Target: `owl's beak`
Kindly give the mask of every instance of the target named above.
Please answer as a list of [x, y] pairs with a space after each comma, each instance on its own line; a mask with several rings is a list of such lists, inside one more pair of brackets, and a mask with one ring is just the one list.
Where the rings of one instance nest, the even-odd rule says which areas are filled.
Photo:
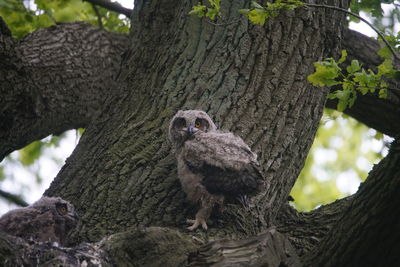
[[68, 213], [69, 216], [77, 220], [81, 219], [80, 218], [78, 214], [74, 211], [75, 212], [72, 212]]
[[191, 136], [194, 134], [194, 129], [193, 125], [189, 125], [189, 127], [187, 129], [187, 133], [190, 137]]

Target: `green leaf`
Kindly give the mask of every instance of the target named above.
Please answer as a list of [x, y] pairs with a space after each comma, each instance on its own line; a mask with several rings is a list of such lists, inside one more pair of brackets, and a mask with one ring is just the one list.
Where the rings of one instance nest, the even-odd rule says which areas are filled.
[[347, 101], [341, 100], [339, 100], [337, 106], [337, 110], [341, 112], [342, 112], [346, 109], [347, 105]]
[[210, 3], [213, 8], [217, 10], [218, 14], [220, 10], [220, 0], [209, 0]]
[[347, 52], [346, 50], [342, 50], [341, 54], [341, 58], [338, 60], [338, 64], [340, 64], [344, 62], [346, 60], [347, 56]]
[[[4, 19], [12, 32], [14, 37], [19, 38], [40, 28], [51, 26], [58, 22], [86, 21], [94, 25], [98, 25], [98, 19], [97, 15], [94, 11], [92, 5], [88, 3], [84, 3], [80, 0], [61, 0], [53, 1], [35, 0], [36, 5], [32, 10], [23, 5], [23, 1], [4, 1], [8, 4], [4, 5], [0, 4], [0, 14]], [[106, 30], [121, 32], [128, 32], [130, 23], [129, 19], [123, 18], [119, 18], [120, 15], [116, 13], [100, 7], [98, 7], [99, 13], [103, 22], [103, 25]]]
[[392, 73], [394, 69], [393, 70], [393, 65], [392, 60], [386, 59], [378, 66], [378, 76], [387, 75]]
[[370, 88], [366, 87], [361, 87], [363, 86], [356, 88], [363, 94], [361, 95], [366, 95], [370, 90]]
[[25, 166], [27, 166], [31, 165], [40, 157], [43, 145], [43, 143], [39, 141], [34, 141], [36, 142], [33, 142], [19, 151], [19, 159], [21, 163]]
[[337, 108], [338, 111], [343, 112], [346, 108], [347, 107], [351, 107], [354, 103], [356, 99], [357, 96], [355, 90], [353, 89], [350, 89], [346, 90], [336, 90], [335, 92], [331, 93], [328, 95], [328, 99], [338, 99]]
[[362, 71], [357, 73], [354, 73], [354, 81], [359, 83], [361, 86], [365, 86], [368, 85], [368, 84], [371, 79], [370, 75], [368, 73], [367, 74], [363, 68]]
[[349, 95], [347, 104], [349, 108], [353, 106], [355, 102], [355, 101], [357, 98], [357, 94], [355, 90], [350, 90], [350, 94]]
[[205, 16], [207, 7], [205, 5], [201, 5], [200, 3], [197, 5], [192, 7], [192, 10], [188, 13], [191, 15], [196, 15], [201, 18]]
[[259, 4], [255, 1], [252, 1], [251, 3], [251, 7], [255, 8], [256, 9], [264, 9], [264, 7]]
[[238, 12], [247, 15], [249, 20], [254, 24], [264, 25], [266, 20], [271, 17], [275, 17], [279, 15], [282, 10], [292, 10], [299, 7], [305, 5], [299, 0], [277, 0], [272, 3], [267, 1], [265, 7], [254, 1], [251, 2], [251, 10], [243, 9]]
[[249, 19], [252, 23], [261, 25], [261, 26], [265, 24], [265, 22], [268, 17], [268, 12], [265, 11], [267, 10], [261, 9], [256, 9], [252, 10], [247, 14]]
[[336, 92], [332, 92], [334, 93], [329, 93], [327, 96], [328, 99], [333, 99], [331, 100], [338, 98], [336, 96]]
[[342, 81], [342, 86], [344, 90], [354, 90], [355, 88], [354, 89], [354, 84], [350, 81], [348, 79], [344, 79], [343, 83]]
[[385, 87], [384, 89], [380, 89], [379, 92], [379, 98], [383, 98], [386, 99], [388, 94], [387, 90]]
[[340, 84], [341, 83], [337, 81], [334, 79], [338, 77], [340, 68], [336, 64], [332, 64], [332, 62], [326, 61], [322, 62], [315, 62], [314, 65], [316, 69], [316, 71], [312, 74], [307, 77], [308, 81], [312, 83], [315, 86], [326, 86], [330, 87], [334, 85]]
[[361, 68], [361, 66], [358, 61], [359, 60], [352, 60], [351, 63], [351, 65], [346, 68], [347, 72], [351, 74], [357, 72], [355, 71], [359, 71]]
[[382, 140], [384, 137], [383, 133], [377, 131], [375, 134], [374, 138], [377, 140]]
[[385, 45], [385, 46], [378, 50], [378, 52], [377, 52], [379, 56], [385, 59], [391, 59], [393, 55], [392, 54], [389, 48]]
[[248, 14], [250, 11], [250, 9], [239, 9], [239, 13], [244, 15], [248, 15]]
[[78, 128], [77, 130], [80, 135], [83, 135], [84, 131], [85, 133], [85, 128]]
[[216, 19], [215, 18], [219, 13], [217, 9], [213, 8], [208, 8], [207, 11], [206, 16], [210, 18], [212, 20]]

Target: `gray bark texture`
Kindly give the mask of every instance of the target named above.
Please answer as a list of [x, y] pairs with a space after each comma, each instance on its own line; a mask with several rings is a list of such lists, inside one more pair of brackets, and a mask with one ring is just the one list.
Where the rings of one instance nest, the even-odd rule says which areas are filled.
[[[379, 65], [379, 59], [370, 58], [379, 45], [365, 36], [365, 47], [353, 39], [357, 34], [345, 29], [345, 14], [329, 9], [303, 8], [283, 12], [262, 26], [253, 25], [237, 11], [250, 5], [248, 0], [222, 1], [222, 16], [214, 23], [187, 14], [198, 1], [170, 0], [136, 0], [132, 17], [132, 30], [128, 36], [106, 32], [84, 23], [61, 24], [35, 32], [18, 41], [12, 38], [4, 24], [0, 22], [0, 158], [35, 140], [76, 127], [86, 127], [85, 132], [76, 148], [44, 195], [61, 197], [73, 203], [82, 220], [71, 237], [68, 248], [27, 241], [4, 234], [0, 239], [0, 262], [10, 266], [36, 263], [52, 265], [76, 266], [85, 262], [90, 266], [290, 266], [362, 266], [372, 262], [376, 267], [384, 258], [386, 266], [394, 266], [397, 257], [395, 240], [399, 238], [399, 215], [396, 208], [399, 185], [399, 149], [395, 142], [386, 159], [377, 165], [356, 194], [307, 213], [299, 213], [287, 203], [288, 196], [303, 166], [321, 117], [329, 88], [314, 88], [305, 78], [314, 71], [312, 63], [326, 57], [336, 57], [342, 48], [348, 49], [352, 57], [361, 59], [371, 66]], [[197, 208], [187, 202], [176, 175], [176, 162], [167, 138], [167, 129], [170, 120], [178, 109], [201, 109], [210, 114], [219, 128], [229, 130], [242, 137], [257, 154], [269, 187], [252, 198], [249, 208], [230, 203], [212, 215], [209, 231], [186, 231], [186, 219], [194, 217]], [[372, 96], [356, 102], [348, 114], [374, 128], [394, 137], [399, 133], [399, 99], [393, 94], [385, 101]], [[348, 0], [324, 0], [324, 4], [347, 8]], [[335, 107], [335, 103], [328, 102], [327, 107]]]

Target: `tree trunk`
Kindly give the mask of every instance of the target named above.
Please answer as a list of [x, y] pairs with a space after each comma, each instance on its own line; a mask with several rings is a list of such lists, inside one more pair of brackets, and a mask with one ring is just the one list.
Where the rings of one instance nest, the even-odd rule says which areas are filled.
[[[336, 56], [340, 50], [345, 14], [329, 9], [303, 8], [282, 12], [277, 18], [269, 19], [264, 27], [252, 25], [237, 10], [249, 7], [250, 0], [222, 1], [222, 16], [215, 22], [187, 15], [196, 1], [137, 0], [135, 4], [128, 48], [124, 55], [120, 68], [114, 67], [120, 58], [118, 53], [125, 44], [125, 37], [119, 36], [117, 42], [114, 35], [102, 32], [102, 38], [91, 38], [89, 59], [73, 66], [72, 73], [82, 73], [91, 84], [82, 84], [66, 79], [58, 94], [57, 113], [44, 108], [38, 117], [48, 121], [46, 116], [63, 121], [64, 107], [75, 115], [57, 129], [64, 129], [81, 125], [87, 128], [77, 147], [45, 194], [51, 196], [58, 196], [73, 202], [82, 220], [70, 243], [75, 246], [82, 242], [94, 242], [91, 249], [76, 247], [72, 250], [58, 252], [72, 254], [71, 262], [83, 261], [77, 250], [84, 249], [87, 257], [100, 254], [103, 264], [161, 265], [174, 266], [187, 264], [228, 266], [236, 265], [300, 266], [299, 255], [307, 266], [338, 266], [352, 263], [349, 253], [341, 253], [333, 249], [352, 241], [344, 237], [361, 215], [369, 216], [362, 207], [366, 197], [378, 203], [377, 210], [384, 212], [384, 203], [390, 203], [372, 188], [375, 179], [368, 180], [356, 196], [347, 198], [308, 213], [298, 213], [286, 204], [289, 193], [303, 165], [317, 128], [329, 88], [313, 88], [305, 79], [313, 70], [312, 63], [326, 57]], [[252, 198], [249, 209], [235, 204], [226, 205], [223, 212], [215, 211], [209, 231], [187, 232], [185, 219], [194, 217], [196, 208], [187, 202], [176, 175], [176, 162], [167, 138], [167, 128], [170, 120], [178, 109], [202, 109], [211, 115], [219, 128], [229, 130], [242, 137], [258, 155], [268, 186], [265, 191]], [[34, 34], [17, 43], [2, 30], [0, 52], [10, 60], [0, 65], [2, 73], [10, 73], [5, 66], [13, 65], [16, 75], [7, 77], [18, 77], [18, 65], [25, 69], [31, 66], [23, 61], [28, 55], [17, 53], [6, 44], [13, 43], [20, 50], [29, 42], [39, 47], [46, 41]], [[19, 124], [12, 123], [9, 115], [3, 115], [7, 119], [1, 134], [0, 155], [4, 155], [25, 143], [56, 130], [49, 126], [36, 134], [27, 136], [14, 133]], [[76, 36], [94, 29], [86, 25], [81, 28], [65, 24], [42, 31], [49, 35]], [[347, 0], [325, 0], [324, 4], [347, 8]], [[67, 54], [74, 63], [75, 55], [49, 45], [56, 57]], [[66, 69], [51, 69], [49, 81], [55, 81], [58, 75], [69, 73]], [[362, 255], [360, 246], [355, 246], [364, 239], [359, 238], [349, 251], [357, 255]], [[46, 87], [38, 84], [37, 95], [46, 95]], [[1, 251], [12, 251], [12, 246], [5, 245], [8, 241], [0, 244]], [[111, 43], [108, 50], [101, 54], [95, 49]], [[91, 88], [90, 94], [81, 93], [87, 98], [80, 99], [81, 88]], [[17, 109], [18, 104], [10, 104], [5, 110], [9, 113]], [[2, 88], [2, 93], [14, 86], [10, 82]], [[45, 65], [46, 60], [41, 58], [32, 63]], [[368, 241], [375, 241], [378, 235], [375, 230]], [[10, 98], [18, 100], [18, 93], [9, 92]], [[103, 64], [91, 59], [96, 57], [102, 55]], [[386, 177], [391, 177], [382, 166], [379, 170]], [[76, 95], [69, 99], [68, 85]], [[63, 45], [76, 42], [66, 37]], [[35, 69], [30, 71], [44, 75], [44, 71]], [[32, 102], [32, 108], [40, 107], [40, 103]], [[22, 78], [31, 79], [28, 74], [22, 73]], [[40, 129], [40, 123], [32, 121], [36, 128]], [[367, 243], [368, 249], [373, 249], [375, 244]], [[372, 120], [371, 125], [379, 124], [379, 120]], [[14, 145], [13, 140], [19, 139], [23, 140]], [[29, 113], [25, 110], [18, 119]], [[397, 170], [389, 164], [395, 175]], [[396, 132], [396, 128], [390, 128], [390, 132]]]
[[169, 121], [178, 109], [202, 109], [211, 114], [219, 128], [230, 130], [243, 137], [258, 155], [270, 188], [253, 199], [253, 208], [249, 211], [237, 206], [228, 206], [221, 218], [223, 223], [213, 225], [208, 235], [219, 235], [240, 236], [257, 233], [273, 224], [279, 209], [286, 200], [304, 161], [314, 136], [323, 108], [327, 90], [314, 88], [303, 78], [312, 71], [312, 62], [335, 51], [344, 15], [324, 10], [313, 11], [301, 9], [283, 14], [275, 19], [269, 21], [265, 27], [252, 25], [236, 11], [249, 5], [248, 1], [223, 1], [222, 18], [226, 21], [239, 21], [227, 26], [216, 26], [206, 21], [187, 15], [193, 4], [186, 1], [154, 1], [150, 3], [138, 1], [135, 5], [130, 47], [118, 78], [119, 84], [126, 88], [123, 94], [109, 99], [103, 112], [90, 124], [73, 154], [46, 193], [69, 199], [77, 206], [84, 223], [78, 234], [83, 240], [94, 241], [107, 234], [122, 230], [130, 226], [170, 226], [184, 228], [185, 219], [194, 216], [194, 209], [187, 203], [176, 176], [176, 163], [166, 136], [166, 131]]

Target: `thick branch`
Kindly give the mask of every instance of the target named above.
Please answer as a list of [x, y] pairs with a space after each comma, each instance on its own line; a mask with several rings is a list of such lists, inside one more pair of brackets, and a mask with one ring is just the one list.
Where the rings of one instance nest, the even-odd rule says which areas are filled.
[[281, 234], [273, 228], [270, 228], [263, 233], [252, 237], [240, 240], [223, 240], [213, 241], [202, 247], [195, 253], [192, 253], [189, 258], [190, 266], [292, 266], [290, 267], [302, 266], [299, 258], [295, 250], [285, 235]]
[[32, 240], [29, 241], [0, 232], [0, 260], [1, 266], [71, 266], [84, 266], [89, 262], [89, 266], [113, 266], [103, 251], [99, 248], [97, 244], [92, 244], [84, 243], [76, 247], [72, 248], [61, 247], [55, 243], [49, 242], [36, 242]]
[[278, 230], [286, 234], [291, 242], [296, 248], [300, 256], [304, 256], [305, 266], [361, 266], [372, 265], [393, 266], [398, 265], [397, 258], [397, 251], [393, 249], [399, 237], [400, 214], [397, 207], [400, 203], [398, 199], [400, 185], [400, 143], [396, 141], [387, 157], [374, 167], [366, 181], [360, 187], [359, 191], [353, 195], [307, 213], [299, 213], [289, 206], [283, 207], [278, 218]]
[[117, 93], [113, 79], [119, 69], [121, 55], [127, 43], [127, 39], [125, 35], [107, 32], [84, 23], [72, 23], [55, 25], [49, 28], [39, 30], [18, 41], [5, 34], [0, 35], [0, 54], [2, 59], [0, 63], [0, 134], [0, 161], [9, 153], [26, 145], [35, 140], [40, 139], [50, 134], [56, 134], [66, 130], [86, 126], [102, 106], [105, 94], [111, 92]]
[[96, 263], [102, 266], [125, 266], [130, 263], [134, 266], [268, 266], [286, 266], [295, 267], [302, 266], [294, 248], [285, 236], [272, 228], [256, 236], [240, 240], [227, 240], [211, 241], [206, 244], [194, 233], [182, 233], [174, 229], [162, 227], [149, 227], [145, 228], [134, 228], [106, 237], [102, 241], [95, 243], [84, 243], [71, 248], [61, 247], [50, 242], [38, 242], [25, 240], [2, 233], [0, 237], [0, 263], [10, 263], [10, 266], [30, 266], [34, 263], [41, 265], [79, 266], [85, 262]]
[[398, 266], [399, 262], [398, 257], [398, 241], [400, 237], [400, 211], [398, 207], [400, 204], [399, 195], [400, 181], [400, 143], [397, 139], [392, 146], [387, 157], [374, 167], [365, 183], [362, 184], [348, 207], [344, 209], [342, 214], [321, 243], [310, 253], [304, 258], [306, 266]]
[[298, 212], [288, 204], [282, 208], [277, 221], [277, 228], [280, 232], [285, 233], [290, 241], [295, 247], [300, 256], [301, 256], [313, 249], [317, 245], [318, 245], [337, 221], [343, 214], [343, 212], [349, 205], [353, 197], [351, 196], [336, 201], [330, 204], [321, 207], [310, 212]]
[[[400, 95], [398, 91], [389, 90], [387, 99], [381, 99], [376, 95], [367, 94], [366, 96], [359, 95], [354, 105], [350, 108], [345, 110], [344, 112], [370, 127], [390, 136], [394, 136], [400, 132], [400, 124], [398, 123], [400, 116]], [[358, 59], [363, 65], [364, 69], [375, 69], [383, 61], [376, 53], [381, 46], [377, 41], [352, 30], [345, 30], [343, 44], [343, 49], [347, 50], [349, 55], [348, 60], [348, 64], [353, 59]], [[326, 107], [335, 109], [337, 104], [337, 100], [327, 100]], [[394, 88], [400, 88], [399, 86], [400, 82], [398, 81], [391, 80], [389, 87]]]
[[118, 3], [110, 2], [111, 1], [95, 0], [82, 0], [84, 1], [92, 3], [92, 4], [100, 6], [111, 11], [113, 11], [124, 15], [128, 17], [128, 18], [131, 16], [132, 12], [132, 10], [124, 7], [122, 6]]
[[167, 228], [153, 227], [140, 229], [134, 228], [106, 237], [101, 241], [97, 243], [82, 243], [73, 247], [63, 247], [51, 242], [37, 242], [33, 240], [26, 240], [0, 232], [0, 260], [1, 266], [93, 266], [186, 266], [188, 261], [188, 255], [195, 252], [202, 243], [195, 244], [196, 239], [186, 234], [182, 234], [175, 230]]

